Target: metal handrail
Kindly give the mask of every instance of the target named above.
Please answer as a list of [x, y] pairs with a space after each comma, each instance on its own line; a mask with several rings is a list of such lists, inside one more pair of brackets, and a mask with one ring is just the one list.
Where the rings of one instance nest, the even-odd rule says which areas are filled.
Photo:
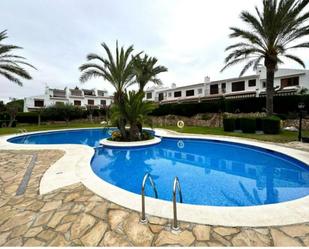
[[176, 194], [176, 190], [178, 190], [179, 198], [179, 202], [181, 203], [183, 202], [181, 189], [178, 177], [175, 177], [173, 187], [173, 221], [172, 230], [177, 231], [179, 230], [178, 222], [177, 217], [177, 203]]
[[154, 182], [151, 175], [148, 173], [146, 173], [143, 179], [142, 186], [141, 195], [142, 199], [142, 214], [140, 220], [140, 222], [144, 224], [147, 223], [147, 220], [145, 212], [145, 186], [148, 178], [150, 182], [150, 183], [155, 194], [155, 198], [158, 198], [158, 193]]
[[21, 128], [19, 130], [18, 128], [18, 133], [27, 133], [29, 131], [25, 130], [27, 129]]

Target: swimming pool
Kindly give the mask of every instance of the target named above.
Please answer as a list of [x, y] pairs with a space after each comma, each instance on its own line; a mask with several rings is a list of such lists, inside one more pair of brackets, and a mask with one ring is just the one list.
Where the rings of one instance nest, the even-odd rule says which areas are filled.
[[[158, 189], [160, 199], [170, 201], [172, 194], [172, 184], [174, 177], [178, 176], [182, 187], [184, 203], [198, 205], [234, 207], [245, 206], [254, 206], [285, 202], [307, 196], [309, 192], [309, 171], [306, 164], [280, 153], [252, 146], [227, 142], [211, 140], [181, 139], [173, 138], [163, 138], [160, 144], [141, 148], [110, 148], [98, 147], [92, 160], [91, 165], [95, 174], [105, 181], [118, 187], [140, 195], [142, 178], [147, 171], [152, 175]], [[100, 139], [108, 137], [108, 130], [96, 129], [74, 131], [54, 132], [17, 137], [9, 140], [10, 142], [19, 143], [50, 144], [67, 143], [86, 144], [93, 147], [97, 147]], [[152, 190], [147, 185], [146, 192], [148, 196], [152, 196]]]

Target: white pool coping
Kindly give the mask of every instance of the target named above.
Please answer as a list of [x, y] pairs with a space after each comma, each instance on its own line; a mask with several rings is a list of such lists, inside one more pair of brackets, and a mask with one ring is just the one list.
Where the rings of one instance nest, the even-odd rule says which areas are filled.
[[[59, 188], [80, 182], [90, 189], [90, 190], [108, 200], [132, 210], [141, 211], [141, 199], [140, 195], [132, 193], [108, 183], [95, 175], [91, 168], [91, 160], [96, 150], [86, 145], [37, 145], [15, 144], [7, 142], [7, 140], [17, 135], [0, 136], [0, 146], [1, 150], [44, 150], [48, 149], [65, 151], [65, 155], [50, 167], [44, 174], [40, 183], [40, 194], [44, 194]], [[275, 204], [258, 206], [240, 207], [218, 207], [183, 204], [177, 203], [178, 220], [211, 225], [258, 227], [288, 225], [309, 222], [309, 195], [297, 200]], [[156, 135], [161, 137], [207, 139], [239, 143], [261, 147], [282, 153], [297, 159], [309, 165], [309, 153], [304, 151], [289, 148], [273, 144], [254, 141], [241, 138], [206, 135], [190, 135], [178, 134], [161, 129], [155, 129]], [[167, 218], [172, 218], [172, 203], [167, 201], [146, 197], [146, 214]], [[26, 134], [44, 133], [43, 132], [32, 132]], [[74, 130], [78, 129], [55, 130], [57, 131]]]
[[155, 137], [152, 139], [144, 141], [129, 142], [121, 142], [111, 141], [107, 139], [103, 139], [99, 141], [100, 144], [107, 147], [121, 148], [132, 147], [141, 147], [155, 145], [160, 143], [161, 141], [161, 139], [157, 137]]

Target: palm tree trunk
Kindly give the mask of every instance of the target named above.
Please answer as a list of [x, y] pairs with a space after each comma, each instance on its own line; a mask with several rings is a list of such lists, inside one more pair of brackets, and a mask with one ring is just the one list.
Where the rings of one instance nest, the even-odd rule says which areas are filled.
[[130, 126], [130, 141], [139, 141], [140, 139], [140, 133], [137, 123], [131, 123]]
[[275, 66], [268, 66], [267, 69], [266, 90], [266, 105], [267, 115], [269, 115], [269, 116], [273, 114], [273, 104], [274, 86], [274, 82]]
[[127, 133], [125, 128], [126, 124], [126, 121], [125, 116], [126, 118], [125, 108], [124, 97], [122, 92], [117, 92], [119, 93], [115, 93], [114, 99], [116, 104], [118, 105], [123, 117], [118, 120], [118, 127], [120, 131], [121, 135], [122, 136], [123, 140], [127, 140]]

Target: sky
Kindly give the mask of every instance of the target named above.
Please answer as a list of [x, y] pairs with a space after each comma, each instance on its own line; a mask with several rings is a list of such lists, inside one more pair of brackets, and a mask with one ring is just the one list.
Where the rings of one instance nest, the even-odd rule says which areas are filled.
[[[86, 55], [93, 52], [103, 55], [104, 51], [100, 44], [104, 41], [113, 50], [117, 39], [121, 45], [127, 47], [133, 44], [135, 53], [143, 51], [149, 55], [158, 58], [158, 64], [168, 67], [168, 72], [162, 73], [159, 77], [165, 85], [169, 86], [174, 83], [179, 86], [203, 82], [205, 76], [209, 76], [212, 80], [216, 80], [238, 76], [241, 70], [241, 66], [236, 66], [220, 73], [226, 54], [224, 50], [229, 45], [235, 42], [228, 37], [230, 32], [229, 26], [246, 27], [238, 18], [242, 10], [254, 11], [254, 7], [261, 5], [262, 0], [218, 0], [214, 1], [206, 0], [84, 0], [1, 0], [0, 7], [0, 31], [7, 29], [9, 38], [5, 40], [5, 44], [13, 44], [25, 48], [14, 53], [27, 57], [28, 62], [34, 65], [38, 70], [28, 69], [34, 79], [24, 82], [24, 86], [20, 87], [0, 76], [0, 100], [6, 101], [10, 98], [20, 98], [43, 94], [46, 85], [53, 88], [75, 87], [105, 89], [113, 94], [113, 88], [109, 83], [101, 79], [95, 79], [83, 84], [79, 83], [80, 72], [78, 67], [86, 61]], [[292, 62], [286, 62], [284, 67], [297, 68], [301, 67]], [[309, 66], [309, 57], [304, 58], [302, 51], [297, 51]]]

